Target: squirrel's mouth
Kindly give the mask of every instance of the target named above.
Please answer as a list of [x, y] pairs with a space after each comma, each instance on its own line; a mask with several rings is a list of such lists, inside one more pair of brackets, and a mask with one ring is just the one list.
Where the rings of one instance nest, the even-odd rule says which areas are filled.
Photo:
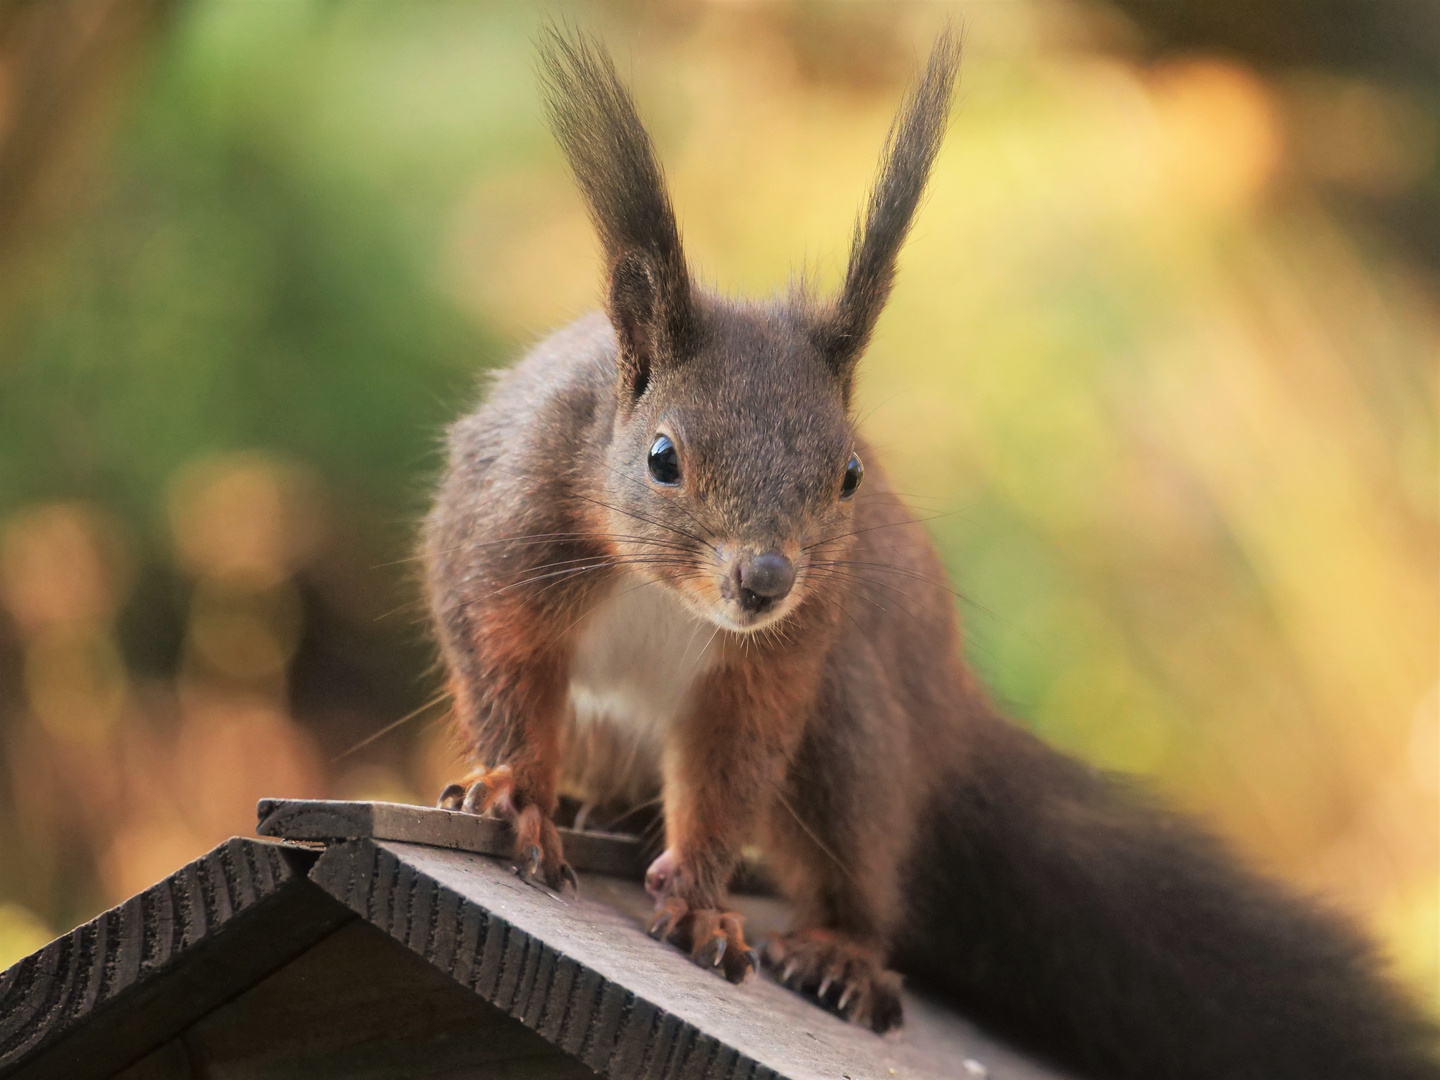
[[803, 570], [786, 554], [778, 550], [763, 551], [728, 549], [726, 545], [716, 545], [717, 559], [709, 567], [668, 568], [655, 575], [673, 591], [695, 617], [720, 629], [743, 635], [760, 631], [781, 621], [799, 605], [803, 591]]
[[798, 603], [799, 574], [791, 559], [778, 551], [756, 553], [743, 552], [725, 560], [716, 575], [697, 582], [701, 594], [695, 606], [708, 621], [735, 633], [752, 633], [782, 620]]
[[739, 633], [752, 633], [782, 620], [795, 607], [793, 599], [788, 597], [779, 601], [766, 598], [764, 604], [757, 605], [752, 602], [748, 605], [743, 599], [723, 600], [710, 606], [704, 614], [709, 621], [727, 630]]

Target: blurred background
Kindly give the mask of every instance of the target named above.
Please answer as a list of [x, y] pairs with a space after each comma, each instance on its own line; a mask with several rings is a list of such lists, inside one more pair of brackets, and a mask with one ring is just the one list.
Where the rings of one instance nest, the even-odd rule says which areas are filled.
[[766, 294], [802, 265], [832, 284], [891, 113], [936, 28], [949, 16], [963, 24], [967, 50], [955, 123], [862, 377], [864, 427], [941, 546], [959, 590], [973, 660], [1011, 712], [1057, 745], [1108, 767], [1144, 774], [1271, 870], [1356, 912], [1418, 992], [1439, 1003], [1440, 499], [1436, 414], [1440, 331], [1440, 7], [1431, 0], [978, 0], [962, 4], [662, 2], [564, 8], [513, 3], [170, 0], [0, 0], [0, 967], [233, 834], [250, 832], [259, 795], [431, 799], [457, 768], [410, 562], [445, 423], [474, 400], [477, 375], [598, 302], [600, 266], [580, 203], [542, 124], [530, 67], [536, 27], [560, 12], [602, 33], [634, 86], [668, 168], [692, 261], [720, 289]]

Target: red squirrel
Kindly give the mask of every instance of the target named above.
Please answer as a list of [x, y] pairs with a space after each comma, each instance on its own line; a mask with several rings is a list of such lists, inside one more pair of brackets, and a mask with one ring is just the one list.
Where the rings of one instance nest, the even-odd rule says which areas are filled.
[[[763, 964], [784, 984], [877, 1033], [901, 1024], [900, 972], [996, 1031], [1087, 1077], [1140, 1078], [1440, 1078], [1429, 1022], [1381, 972], [1372, 947], [1343, 919], [1248, 870], [1197, 825], [1156, 805], [1126, 782], [1062, 755], [999, 715], [963, 661], [954, 600], [931, 540], [897, 495], [855, 426], [854, 372], [892, 287], [895, 265], [947, 125], [960, 47], [945, 31], [893, 122], [837, 295], [822, 300], [803, 287], [758, 303], [717, 297], [692, 279], [655, 150], [604, 48], [585, 34], [549, 30], [539, 46], [547, 113], [604, 246], [605, 307], [555, 333], [494, 381], [484, 403], [449, 429], [449, 464], [423, 532], [427, 590], [460, 729], [478, 767], [464, 784], [448, 786], [440, 805], [509, 819], [521, 871], [557, 890], [574, 883], [552, 818], [563, 781], [592, 803], [663, 801], [664, 848], [645, 878], [657, 907], [650, 931], [735, 983]], [[757, 844], [796, 915], [796, 930], [753, 950], [725, 894], [743, 844]]]

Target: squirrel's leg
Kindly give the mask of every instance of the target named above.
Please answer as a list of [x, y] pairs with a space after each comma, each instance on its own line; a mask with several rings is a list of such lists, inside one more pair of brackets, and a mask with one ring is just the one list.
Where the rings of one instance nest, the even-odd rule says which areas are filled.
[[667, 848], [648, 870], [645, 885], [656, 901], [657, 914], [651, 925], [651, 935], [679, 944], [697, 963], [714, 968], [739, 983], [760, 960], [743, 938], [743, 919], [725, 906], [725, 888], [744, 842], [750, 837], [762, 805], [782, 773], [785, 754], [793, 739], [805, 694], [806, 674], [782, 663], [759, 663], [739, 668], [723, 668], [708, 675], [697, 690], [692, 708], [673, 730], [667, 752], [664, 797]]
[[[764, 965], [781, 983], [847, 1019], [881, 1033], [902, 1026], [901, 977], [887, 968], [887, 936], [881, 928], [895, 901], [897, 871], [891, 850], [878, 844], [865, 851], [844, 843], [845, 830], [797, 820], [806, 805], [792, 794], [772, 808], [771, 817], [791, 820], [772, 822], [767, 829], [767, 852], [785, 893], [794, 902], [797, 929], [765, 939], [760, 952]], [[777, 834], [793, 834], [777, 843]]]
[[[470, 625], [466, 650], [446, 649], [455, 712], [470, 753], [478, 764], [462, 783], [449, 785], [439, 798], [440, 807], [505, 818], [514, 827], [516, 866], [526, 875], [539, 878], [554, 890], [577, 881], [566, 861], [552, 817], [557, 801], [557, 779], [561, 763], [561, 730], [567, 704], [568, 663], [562, 649], [536, 645], [488, 619], [483, 625]], [[521, 613], [506, 621], [509, 626], [534, 626], [533, 613]]]
[[840, 679], [816, 705], [822, 721], [810, 725], [794, 754], [779, 796], [769, 804], [761, 835], [770, 868], [795, 911], [794, 931], [766, 939], [761, 948], [762, 961], [779, 982], [849, 1020], [882, 1033], [903, 1024], [899, 976], [886, 966], [890, 934], [903, 906], [899, 866], [909, 846], [914, 815], [910, 803], [919, 779], [905, 764], [898, 741], [889, 734], [901, 725], [886, 713], [883, 699], [858, 700], [839, 691]]

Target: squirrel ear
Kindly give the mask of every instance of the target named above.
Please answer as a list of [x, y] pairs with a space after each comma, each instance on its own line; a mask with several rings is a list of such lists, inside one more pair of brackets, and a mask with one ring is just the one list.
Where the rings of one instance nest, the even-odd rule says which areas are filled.
[[644, 255], [632, 251], [621, 256], [610, 270], [607, 311], [617, 339], [621, 391], [632, 401], [641, 396], [649, 382], [663, 331], [664, 320], [659, 317], [660, 295], [655, 274]]
[[898, 252], [905, 239], [945, 132], [960, 56], [960, 44], [951, 27], [945, 27], [934, 44], [925, 71], [908, 94], [890, 128], [874, 184], [855, 228], [845, 277], [840, 293], [820, 316], [815, 333], [815, 341], [848, 391], [856, 365], [892, 289]]
[[562, 32], [552, 26], [542, 32], [539, 48], [539, 71], [549, 124], [569, 163], [603, 245], [609, 270], [607, 309], [618, 340], [622, 392], [638, 398], [656, 365], [678, 362], [689, 352], [694, 332], [694, 304], [678, 228], [651, 141], [638, 116], [631, 96], [618, 79], [612, 59], [596, 41], [579, 31]]

